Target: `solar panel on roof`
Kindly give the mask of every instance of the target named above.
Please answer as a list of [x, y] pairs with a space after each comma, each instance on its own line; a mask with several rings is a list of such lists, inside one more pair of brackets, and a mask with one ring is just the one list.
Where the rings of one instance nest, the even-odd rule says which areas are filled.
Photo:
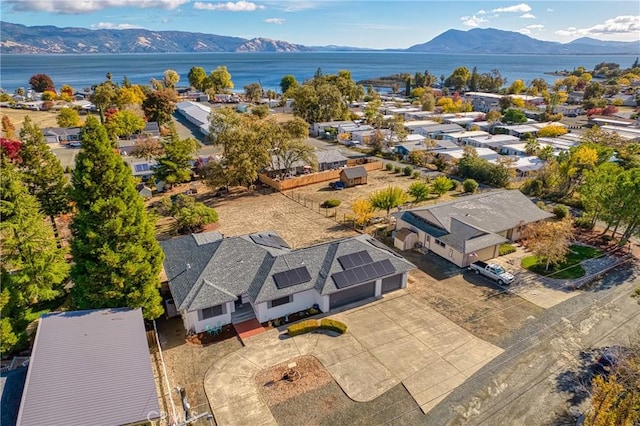
[[376, 279], [396, 272], [395, 268], [389, 259], [385, 259], [380, 261], [362, 265], [332, 274], [332, 278], [337, 288], [341, 289]]
[[310, 281], [311, 280], [311, 276], [308, 270], [305, 266], [277, 273], [273, 275], [274, 280], [278, 289], [281, 289], [293, 286]]
[[366, 250], [357, 252], [338, 257], [338, 260], [343, 268], [345, 270], [354, 268], [355, 267], [373, 262], [372, 258]]

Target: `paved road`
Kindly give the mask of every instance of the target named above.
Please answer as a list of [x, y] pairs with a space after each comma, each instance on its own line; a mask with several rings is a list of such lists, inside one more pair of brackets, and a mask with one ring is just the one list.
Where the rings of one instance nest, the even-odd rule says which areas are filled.
[[635, 270], [629, 268], [617, 270], [599, 282], [589, 291], [545, 311], [507, 339], [504, 345], [505, 352], [486, 366], [473, 378], [458, 388], [427, 415], [425, 423], [430, 425], [461, 424], [484, 425], [515, 424], [575, 424], [575, 417], [588, 407], [587, 388], [589, 381], [589, 368], [603, 347], [614, 344], [625, 344], [632, 338], [637, 338], [640, 327], [640, 309], [636, 299], [629, 297], [640, 283], [640, 268], [636, 266]]

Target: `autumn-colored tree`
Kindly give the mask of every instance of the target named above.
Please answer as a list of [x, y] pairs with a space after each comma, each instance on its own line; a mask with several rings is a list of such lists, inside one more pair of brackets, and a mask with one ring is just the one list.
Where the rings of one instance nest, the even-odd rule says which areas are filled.
[[180, 76], [176, 71], [171, 69], [168, 69], [164, 71], [163, 76], [163, 82], [165, 87], [170, 88], [175, 88], [175, 87], [180, 80]]
[[147, 135], [140, 135], [136, 140], [130, 155], [139, 158], [143, 158], [147, 160], [154, 159], [164, 154], [164, 149], [161, 144], [158, 140]]
[[551, 265], [556, 265], [564, 261], [568, 252], [571, 239], [573, 235], [573, 226], [570, 219], [558, 221], [543, 221], [530, 224], [525, 228], [524, 233], [527, 248], [541, 261], [545, 262], [545, 270], [548, 270]]
[[80, 118], [78, 111], [73, 108], [61, 108], [56, 118], [58, 126], [63, 127], [77, 127], [81, 125]]
[[2, 135], [7, 139], [12, 140], [16, 138], [16, 130], [14, 125], [11, 120], [7, 115], [3, 115], [2, 118]]
[[198, 90], [204, 90], [203, 85], [207, 77], [206, 71], [201, 67], [192, 67], [188, 74], [188, 79], [190, 86]]
[[423, 181], [417, 181], [410, 185], [408, 190], [408, 194], [414, 197], [414, 202], [417, 203], [426, 200], [430, 196], [431, 189], [427, 183]]
[[52, 79], [48, 75], [44, 74], [35, 74], [30, 78], [29, 83], [32, 89], [36, 92], [43, 92], [47, 90], [51, 90], [55, 91], [55, 86]]
[[568, 133], [568, 129], [564, 126], [552, 124], [541, 128], [538, 132], [538, 137], [549, 137], [554, 138]]
[[369, 223], [374, 214], [374, 209], [370, 201], [366, 199], [358, 199], [353, 202], [351, 208], [354, 214], [354, 221], [357, 226], [364, 226]]
[[402, 188], [393, 186], [389, 186], [389, 187], [376, 191], [370, 194], [369, 201], [374, 209], [385, 210], [388, 215], [391, 209], [398, 206], [406, 201], [406, 195]]
[[12, 140], [5, 138], [0, 138], [0, 155], [2, 158], [6, 157], [10, 162], [15, 163], [20, 163], [22, 160], [20, 156], [21, 143], [20, 141]]
[[155, 90], [148, 93], [146, 99], [142, 102], [142, 107], [148, 121], [155, 121], [162, 125], [168, 124], [172, 120], [172, 115], [175, 110], [178, 99], [176, 92], [172, 89], [163, 89], [159, 90]]
[[118, 101], [117, 103], [120, 105], [141, 105], [146, 97], [142, 89], [139, 85], [132, 85], [128, 87], [126, 86], [120, 90]]

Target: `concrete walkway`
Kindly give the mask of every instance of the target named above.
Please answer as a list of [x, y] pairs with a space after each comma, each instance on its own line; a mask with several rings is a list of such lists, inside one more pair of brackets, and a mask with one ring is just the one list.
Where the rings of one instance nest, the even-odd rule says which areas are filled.
[[291, 338], [274, 329], [248, 339], [245, 347], [222, 359], [211, 368], [205, 378], [205, 388], [218, 425], [272, 425], [276, 423], [268, 407], [262, 401], [253, 377], [261, 370], [301, 355], [312, 355], [319, 359], [348, 396], [355, 401], [362, 402], [373, 400], [401, 382], [425, 412], [434, 407], [454, 389], [503, 350], [477, 338], [435, 311], [425, 306], [403, 290], [395, 292], [376, 302], [329, 316], [347, 324], [349, 331], [344, 335], [335, 337], [320, 333], [311, 333]]

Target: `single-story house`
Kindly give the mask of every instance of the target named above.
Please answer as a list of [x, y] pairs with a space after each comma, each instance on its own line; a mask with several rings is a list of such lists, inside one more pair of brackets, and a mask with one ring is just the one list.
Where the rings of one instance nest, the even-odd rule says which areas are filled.
[[318, 171], [323, 171], [342, 168], [346, 167], [348, 159], [337, 149], [330, 149], [326, 150], [319, 150], [316, 152], [318, 167]]
[[[435, 150], [436, 155], [448, 161], [457, 161], [461, 159], [465, 154], [464, 149], [460, 148], [455, 149], [441, 150]], [[490, 162], [496, 162], [500, 155], [493, 150], [486, 148], [483, 147], [479, 148], [474, 148], [478, 156]]]
[[[408, 250], [418, 246], [424, 247], [460, 267], [465, 267], [478, 260], [488, 260], [497, 256], [500, 244], [521, 239], [524, 227], [528, 224], [549, 218], [554, 215], [540, 209], [518, 190], [503, 190], [462, 197], [458, 200], [407, 210], [394, 214], [397, 220], [394, 241], [394, 245], [403, 250]], [[416, 234], [415, 238], [405, 235], [406, 231], [399, 232], [405, 228]]]
[[636, 124], [635, 120], [621, 118], [613, 116], [590, 116], [587, 122], [591, 125], [596, 125], [601, 127], [604, 125], [611, 125], [621, 127], [630, 127]]
[[487, 134], [482, 136], [474, 137], [463, 137], [461, 140], [461, 145], [468, 145], [477, 148], [489, 148], [494, 150], [499, 151], [502, 146], [521, 143], [520, 139], [517, 137], [509, 135], [498, 134], [494, 135]]
[[323, 312], [381, 295], [394, 290], [406, 287], [408, 271], [416, 267], [366, 234], [293, 250], [277, 233], [270, 232], [223, 238], [217, 231], [183, 236], [160, 242], [165, 254], [164, 268], [173, 300], [187, 330], [201, 332], [210, 327], [255, 319], [262, 323], [316, 306]]
[[160, 418], [160, 407], [141, 309], [120, 308], [61, 312], [46, 314], [41, 317], [35, 339], [17, 420], [17, 426], [58, 425], [122, 425], [145, 424]]
[[608, 132], [612, 132], [617, 134], [623, 139], [629, 142], [636, 142], [640, 141], [640, 129], [636, 128], [628, 127], [624, 127], [609, 125], [602, 125], [601, 129]]
[[485, 137], [489, 135], [489, 133], [480, 130], [476, 131], [468, 131], [464, 130], [460, 132], [451, 133], [442, 135], [442, 140], [449, 140], [454, 142], [458, 144], [462, 144], [463, 139], [476, 138], [480, 138]]
[[526, 135], [536, 136], [539, 128], [529, 124], [523, 124], [519, 125], [495, 125], [495, 132], [503, 132], [509, 135], [521, 138]]
[[465, 129], [461, 126], [456, 124], [438, 124], [431, 126], [416, 128], [414, 132], [423, 136], [433, 139], [440, 139], [441, 135], [452, 133], [457, 133], [462, 131]]
[[187, 101], [177, 103], [176, 110], [186, 118], [191, 123], [197, 126], [202, 134], [209, 135], [209, 117], [211, 112], [211, 108], [195, 102]]
[[157, 161], [153, 159], [149, 160], [143, 158], [129, 157], [123, 157], [123, 160], [128, 164], [132, 171], [133, 176], [142, 178], [143, 180], [148, 179], [153, 176], [154, 171], [154, 167], [157, 165]]
[[352, 187], [358, 185], [367, 184], [367, 176], [368, 176], [366, 168], [363, 166], [357, 166], [355, 167], [350, 167], [342, 169], [340, 173], [340, 180], [344, 183], [347, 188]]
[[55, 143], [66, 144], [72, 142], [81, 142], [81, 127], [68, 127], [64, 128], [56, 127], [48, 127], [42, 129], [43, 134], [48, 144], [49, 143]]
[[545, 162], [534, 156], [526, 156], [522, 157], [518, 157], [516, 161], [509, 166], [513, 168], [517, 171], [516, 172], [519, 177], [526, 177], [532, 172], [540, 170], [545, 164]]
[[335, 121], [323, 122], [313, 123], [310, 128], [310, 134], [313, 136], [324, 136], [328, 128], [334, 128], [337, 133], [338, 126], [345, 124], [353, 124], [353, 121]]
[[143, 183], [138, 183], [140, 184], [136, 185], [136, 189], [141, 197], [145, 199], [149, 199], [152, 198], [153, 194], [153, 190]]

